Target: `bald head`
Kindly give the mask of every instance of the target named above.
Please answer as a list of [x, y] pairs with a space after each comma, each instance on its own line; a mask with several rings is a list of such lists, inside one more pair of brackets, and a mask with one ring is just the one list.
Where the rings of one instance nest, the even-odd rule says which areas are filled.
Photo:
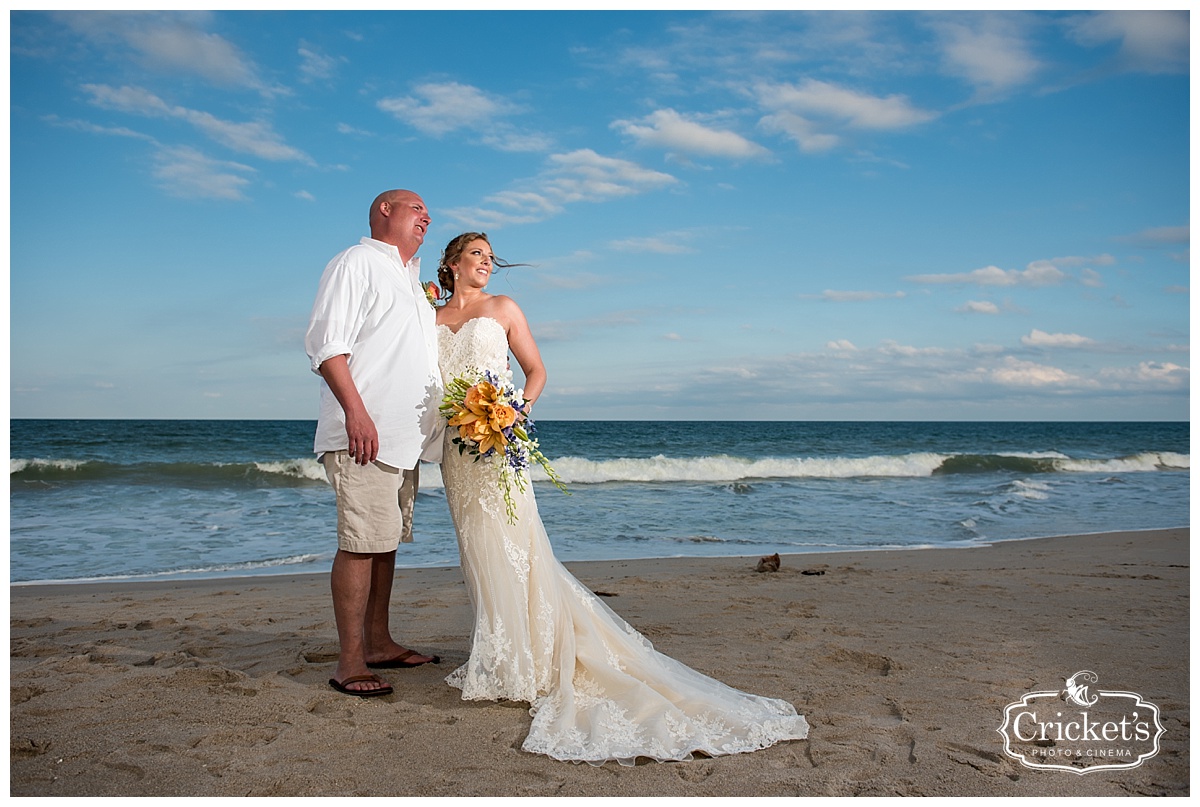
[[369, 223], [372, 238], [396, 246], [405, 262], [413, 257], [423, 242], [431, 219], [425, 204], [419, 195], [409, 190], [395, 189], [380, 193], [373, 202], [370, 210]]

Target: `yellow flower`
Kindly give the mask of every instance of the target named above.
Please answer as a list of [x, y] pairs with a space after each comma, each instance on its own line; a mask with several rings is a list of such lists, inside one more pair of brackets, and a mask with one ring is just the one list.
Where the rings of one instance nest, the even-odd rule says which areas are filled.
[[455, 413], [447, 423], [452, 426], [463, 426], [477, 421], [481, 416], [459, 404], [455, 404]]

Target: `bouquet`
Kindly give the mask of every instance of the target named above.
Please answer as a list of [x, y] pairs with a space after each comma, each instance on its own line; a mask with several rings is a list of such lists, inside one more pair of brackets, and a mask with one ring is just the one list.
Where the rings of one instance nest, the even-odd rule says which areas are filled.
[[485, 370], [479, 377], [456, 377], [448, 383], [439, 411], [448, 421], [449, 426], [458, 427], [459, 435], [451, 441], [458, 446], [460, 454], [469, 452], [477, 462], [481, 460], [498, 465], [498, 483], [503, 493], [509, 524], [517, 521], [515, 502], [511, 493], [514, 483], [522, 494], [528, 482], [527, 472], [531, 461], [539, 463], [555, 486], [565, 493], [569, 492], [538, 446], [538, 441], [531, 436], [534, 430], [523, 395], [513, 387], [510, 373], [499, 374]]

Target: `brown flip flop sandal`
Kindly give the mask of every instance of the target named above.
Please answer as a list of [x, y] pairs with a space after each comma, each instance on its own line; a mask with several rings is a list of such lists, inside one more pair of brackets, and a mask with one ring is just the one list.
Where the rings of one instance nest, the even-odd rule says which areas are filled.
[[[394, 692], [394, 688], [378, 676], [373, 674], [348, 677], [340, 683], [335, 679], [329, 679], [329, 685], [339, 692], [357, 697], [371, 697], [388, 695]], [[365, 681], [373, 681], [386, 685], [380, 688], [370, 689], [350, 689], [345, 685]]]

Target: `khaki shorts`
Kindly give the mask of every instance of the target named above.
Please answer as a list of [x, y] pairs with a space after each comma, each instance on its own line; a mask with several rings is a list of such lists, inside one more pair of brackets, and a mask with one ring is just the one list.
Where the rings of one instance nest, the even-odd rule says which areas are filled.
[[338, 517], [338, 548], [349, 552], [374, 554], [395, 551], [399, 542], [413, 541], [412, 517], [419, 476], [418, 468], [402, 470], [377, 462], [363, 466], [356, 463], [343, 450], [324, 454], [319, 457], [336, 497]]

